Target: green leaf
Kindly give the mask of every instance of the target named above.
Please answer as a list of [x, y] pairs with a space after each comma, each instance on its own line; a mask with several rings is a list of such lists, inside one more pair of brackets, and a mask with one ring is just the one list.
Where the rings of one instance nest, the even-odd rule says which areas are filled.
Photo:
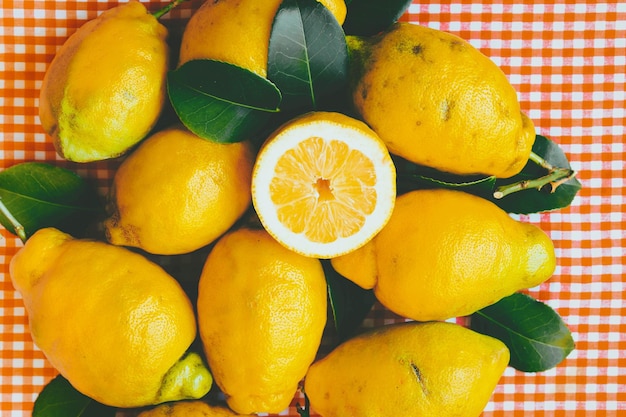
[[[492, 201], [501, 208], [509, 213], [526, 214], [541, 212], [563, 208], [569, 206], [582, 186], [572, 171], [568, 160], [562, 148], [556, 143], [543, 136], [538, 135], [533, 146], [533, 154], [521, 172], [515, 176], [507, 179], [497, 179], [491, 176], [461, 176], [448, 173], [415, 164], [393, 155], [397, 171], [397, 183], [398, 195], [416, 189], [435, 188], [450, 188], [474, 194]], [[494, 194], [503, 190], [510, 193], [500, 198], [496, 198]], [[551, 178], [559, 179], [563, 177], [562, 181], [551, 181]], [[542, 166], [539, 162], [546, 163], [551, 167]], [[533, 187], [537, 184], [546, 186]]]
[[496, 177], [479, 175], [475, 176], [461, 176], [443, 172], [430, 168], [418, 165], [394, 155], [393, 158], [397, 173], [397, 186], [398, 194], [402, 194], [417, 189], [427, 189], [440, 188], [455, 189], [484, 197], [491, 196], [496, 181]]
[[263, 127], [272, 114], [277, 112], [281, 101], [280, 91], [272, 82], [246, 69], [224, 62], [212, 60], [193, 60], [168, 73], [167, 80], [169, 98], [176, 113], [181, 121], [190, 131], [203, 138], [222, 143], [231, 143], [249, 139]]
[[31, 235], [38, 230], [45, 227], [56, 227], [77, 234], [80, 227], [84, 227], [86, 223], [102, 210], [97, 201], [97, 197], [95, 193], [80, 176], [69, 170], [46, 163], [32, 162], [26, 162], [15, 165], [0, 172], [0, 223], [10, 232], [17, 235], [24, 241]]
[[338, 338], [343, 341], [352, 336], [370, 311], [376, 300], [375, 296], [372, 290], [366, 290], [342, 276], [333, 269], [329, 260], [322, 260], [327, 282], [329, 299], [333, 315], [334, 323]]
[[[581, 184], [574, 175], [554, 189], [548, 187], [523, 189], [499, 199], [492, 198], [492, 201], [509, 213], [526, 214], [549, 211], [569, 206], [581, 188]], [[563, 150], [558, 144], [543, 136], [537, 135], [533, 148], [533, 152], [554, 167], [571, 170], [569, 162]], [[507, 179], [500, 179], [495, 183], [496, 188], [509, 186], [517, 182], [537, 179], [548, 174], [549, 170], [530, 160], [519, 174]]]
[[498, 302], [475, 313], [471, 316], [470, 325], [473, 330], [499, 339], [506, 344], [511, 353], [510, 365], [516, 369], [525, 372], [539, 372], [553, 368], [563, 361], [575, 347], [571, 332], [556, 311], [549, 306], [536, 300], [529, 296], [522, 293], [517, 293], [503, 299]]
[[319, 110], [325, 98], [342, 89], [347, 84], [348, 62], [348, 52], [344, 33], [341, 27], [329, 10], [316, 0], [284, 0], [278, 10], [273, 23], [268, 52], [268, 78], [276, 84], [280, 90], [283, 98], [281, 110], [299, 109], [303, 111]]
[[43, 389], [35, 401], [32, 416], [35, 417], [115, 417], [117, 409], [99, 403], [77, 391], [66, 379], [59, 375], [49, 382]]
[[374, 35], [386, 29], [398, 20], [406, 11], [413, 1], [409, 0], [353, 0], [346, 3], [347, 7], [347, 15], [343, 27], [346, 33], [351, 35], [366, 36]]

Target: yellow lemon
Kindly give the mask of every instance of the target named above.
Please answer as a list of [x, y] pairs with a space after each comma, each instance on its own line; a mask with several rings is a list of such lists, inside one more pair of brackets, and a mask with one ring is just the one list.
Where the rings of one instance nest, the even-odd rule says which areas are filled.
[[383, 305], [400, 315], [420, 321], [441, 320], [470, 314], [522, 289], [534, 287], [551, 277], [556, 265], [554, 246], [548, 235], [535, 225], [515, 220], [490, 201], [461, 191], [439, 189], [413, 191], [398, 197], [393, 214], [384, 229], [364, 247], [331, 261], [334, 268], [345, 277], [366, 288], [374, 288], [375, 295]]
[[326, 322], [327, 306], [325, 277], [320, 260], [302, 256], [283, 247], [264, 230], [238, 229], [221, 237], [208, 256], [200, 278], [197, 308], [199, 329], [205, 352], [216, 383], [225, 394], [229, 407], [239, 413], [279, 413], [288, 407], [297, 390], [298, 384], [315, 358]]
[[253, 205], [264, 227], [281, 243], [292, 250], [307, 256], [329, 258], [351, 251], [365, 244], [385, 225], [391, 214], [395, 200], [395, 168], [388, 151], [376, 134], [363, 123], [340, 113], [312, 112], [295, 118], [278, 128], [267, 140], [260, 150], [253, 169], [252, 190]]
[[480, 174], [507, 177], [517, 174], [527, 162], [535, 139], [535, 130], [532, 121], [521, 112], [516, 92], [501, 69], [492, 61], [466, 41], [449, 33], [406, 22], [399, 22], [381, 34], [370, 38], [348, 37], [353, 73], [352, 97], [356, 110], [388, 146], [390, 152], [418, 164], [461, 175]]
[[459, 325], [445, 322], [418, 323], [414, 322], [380, 327], [346, 341], [325, 357], [312, 365], [305, 378], [305, 390], [313, 410], [324, 417], [382, 416], [399, 417], [429, 416], [446, 417], [478, 417], [484, 409], [508, 363], [510, 354], [506, 346], [498, 340], [475, 332]]
[[197, 353], [186, 353], [196, 335], [196, 323], [193, 306], [178, 282], [157, 265], [140, 255], [123, 248], [96, 241], [78, 240], [56, 229], [44, 228], [32, 235], [23, 247], [10, 261], [10, 274], [14, 285], [24, 299], [33, 340], [53, 366], [79, 391], [97, 401], [114, 407], [137, 407], [188, 398], [200, 398], [208, 392], [213, 379]]
[[55, 147], [60, 155], [71, 161], [86, 162], [116, 157], [126, 152], [146, 136], [155, 125], [160, 115], [166, 96], [165, 76], [168, 69], [168, 46], [166, 42], [167, 30], [155, 17], [148, 13], [144, 5], [136, 0], [107, 10], [95, 19], [86, 23], [70, 36], [58, 52], [46, 72], [40, 92], [39, 115], [43, 129], [53, 138]]
[[224, 144], [202, 139], [180, 125], [157, 132], [148, 138], [121, 164], [116, 173], [111, 191], [110, 217], [104, 223], [107, 239], [113, 244], [137, 247], [151, 253], [165, 255], [187, 253], [208, 245], [229, 229], [242, 215], [250, 205], [251, 198], [250, 191], [252, 166], [254, 162], [254, 153], [249, 142]]
[[[179, 62], [180, 66], [188, 61], [196, 59], [212, 59], [227, 62], [249, 70], [261, 76], [265, 77], [267, 73], [267, 57], [272, 26], [276, 14], [282, 0], [221, 0], [219, 1], [205, 1], [201, 7], [193, 14], [185, 29], [181, 44]], [[346, 15], [346, 6], [343, 0], [321, 0], [322, 4], [333, 14], [341, 25]]]
[[148, 410], [143, 411], [136, 417], [235, 417], [239, 416], [244, 417], [255, 417], [252, 415], [242, 415], [234, 412], [226, 407], [214, 405], [211, 405], [203, 401], [196, 400], [194, 401], [179, 401], [160, 405]]

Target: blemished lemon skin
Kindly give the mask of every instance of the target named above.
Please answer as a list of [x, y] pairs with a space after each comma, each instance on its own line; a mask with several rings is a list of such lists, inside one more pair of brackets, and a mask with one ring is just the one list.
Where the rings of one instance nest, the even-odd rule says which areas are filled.
[[182, 126], [174, 126], [155, 133], [144, 141], [119, 167], [115, 174], [110, 194], [110, 217], [103, 222], [108, 242], [118, 245], [137, 247], [154, 254], [169, 255], [188, 253], [208, 245], [229, 229], [243, 214], [251, 203], [251, 178], [254, 156], [252, 145], [246, 141], [230, 144], [224, 144], [200, 138]]
[[[179, 59], [179, 66], [193, 59], [213, 59], [233, 64], [249, 70], [263, 77], [267, 76], [267, 56], [271, 31], [274, 19], [282, 0], [222, 0], [220, 1], [206, 1], [191, 17], [185, 29], [181, 44]], [[347, 11], [344, 0], [323, 0], [321, 1], [335, 17], [340, 24], [344, 22]]]
[[460, 175], [482, 174], [505, 178], [519, 173], [528, 160], [536, 136], [533, 122], [521, 111], [517, 94], [504, 73], [495, 63], [466, 41], [450, 33], [407, 22], [399, 22], [383, 33], [369, 38], [348, 36], [353, 75], [352, 98], [356, 111], [386, 143], [390, 152], [417, 164]]
[[123, 248], [96, 241], [76, 239], [54, 228], [44, 228], [34, 233], [11, 260], [10, 271], [12, 282], [23, 298], [28, 315], [33, 340], [56, 370], [62, 375], [80, 392], [101, 403], [116, 407], [136, 407], [188, 398], [200, 398], [208, 392], [212, 383], [211, 375], [197, 354], [185, 355], [196, 335], [196, 321], [192, 304], [178, 282], [161, 268], [140, 255]]
[[412, 191], [398, 197], [390, 220], [380, 233], [364, 247], [331, 261], [333, 266], [339, 273], [363, 287], [373, 289], [380, 302], [395, 313], [418, 321], [441, 320], [468, 315], [520, 290], [535, 287], [550, 278], [556, 266], [554, 245], [549, 236], [537, 226], [515, 220], [490, 201], [461, 191], [437, 189]]
[[55, 56], [45, 74], [40, 92], [39, 118], [44, 131], [51, 136], [57, 152], [66, 159], [77, 162], [89, 162], [112, 158], [122, 155], [147, 136], [159, 119], [166, 97], [166, 86], [165, 79], [168, 68], [169, 50], [167, 42], [167, 29], [136, 0], [104, 11], [100, 16], [86, 23], [70, 36]]
[[235, 417], [239, 416], [244, 417], [254, 417], [254, 415], [244, 415], [238, 414], [224, 406], [213, 405], [200, 400], [192, 401], [180, 401], [159, 405], [151, 409], [143, 411], [136, 417]]
[[433, 416], [440, 417], [478, 417], [486, 406], [509, 361], [510, 354], [508, 348], [497, 339], [477, 333], [460, 325], [446, 322], [433, 322], [423, 323], [412, 322], [383, 326], [354, 337], [340, 345], [329, 354], [312, 365], [306, 375], [304, 389], [310, 401], [312, 410], [324, 417], [346, 417], [361, 416], [394, 417]]
[[224, 393], [229, 407], [236, 412], [244, 414], [279, 413], [288, 407], [298, 388], [298, 384], [315, 358], [326, 322], [327, 312], [326, 283], [321, 263], [318, 259], [302, 256], [282, 246], [265, 231], [243, 228], [228, 233], [218, 241], [207, 258], [200, 280], [197, 306], [199, 329], [205, 353], [216, 383]]

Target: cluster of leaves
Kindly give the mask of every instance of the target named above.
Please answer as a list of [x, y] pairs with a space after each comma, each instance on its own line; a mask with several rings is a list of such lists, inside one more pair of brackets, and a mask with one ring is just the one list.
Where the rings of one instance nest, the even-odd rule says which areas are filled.
[[[349, 54], [346, 43], [346, 35], [370, 36], [384, 30], [400, 18], [412, 2], [405, 0], [347, 0], [348, 13], [343, 28], [317, 0], [283, 0], [274, 21], [269, 45], [267, 78], [231, 64], [212, 60], [191, 61], [170, 72], [167, 78], [169, 99], [176, 115], [187, 128], [206, 139], [230, 143], [256, 137], [261, 141], [274, 127], [294, 116], [312, 110], [340, 111], [351, 114], [347, 92], [349, 68]], [[569, 205], [580, 188], [565, 155], [556, 143], [539, 135], [532, 150], [536, 160], [530, 160], [519, 175], [506, 180], [489, 177], [459, 177], [436, 171], [396, 158], [399, 193], [421, 188], [452, 188], [475, 194], [492, 201], [508, 212], [526, 214], [558, 209]], [[81, 235], [80, 228], [102, 213], [102, 208], [93, 191], [84, 180], [72, 172], [46, 163], [23, 163], [0, 172], [0, 224], [23, 240], [42, 227], [53, 226]], [[471, 327], [475, 330], [501, 339], [511, 350], [511, 366], [525, 372], [537, 372], [555, 367], [573, 350], [574, 344], [570, 331], [556, 311], [531, 297], [518, 293], [471, 315]], [[328, 285], [328, 291], [338, 343], [354, 335], [376, 301], [372, 290], [364, 290], [336, 273], [328, 262], [324, 262]], [[46, 386], [36, 402], [34, 417], [79, 416], [89, 415], [104, 417], [115, 415], [115, 410], [101, 405], [75, 391], [63, 377], [59, 376]], [[307, 403], [299, 412], [303, 415], [309, 412]]]
[[266, 132], [289, 118], [307, 111], [327, 109], [334, 104], [332, 96], [343, 91], [346, 85], [349, 60], [344, 31], [332, 14], [317, 0], [283, 0], [274, 20], [268, 49], [267, 78], [234, 65], [210, 59], [189, 61], [168, 74], [168, 92], [172, 106], [181, 122], [190, 130], [199, 136], [210, 140], [229, 143], [252, 139], [263, 140]]

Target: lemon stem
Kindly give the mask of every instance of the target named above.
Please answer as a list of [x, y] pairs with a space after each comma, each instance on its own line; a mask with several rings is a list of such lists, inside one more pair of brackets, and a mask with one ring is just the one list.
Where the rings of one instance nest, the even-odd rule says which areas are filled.
[[555, 167], [543, 158], [531, 151], [529, 160], [535, 163], [548, 171], [547, 175], [534, 179], [524, 180], [498, 187], [493, 194], [494, 198], [499, 199], [516, 192], [528, 189], [542, 189], [548, 185], [551, 193], [555, 192], [559, 186], [568, 181], [575, 176], [575, 172], [568, 168]]
[[24, 226], [17, 220], [3, 202], [0, 196], [0, 211], [7, 219], [13, 227], [15, 234], [23, 241], [21, 242], [26, 242], [27, 239]]
[[153, 13], [153, 16], [157, 19], [161, 18], [163, 16], [169, 12], [180, 4], [189, 0], [172, 0], [172, 1], [162, 8]]

